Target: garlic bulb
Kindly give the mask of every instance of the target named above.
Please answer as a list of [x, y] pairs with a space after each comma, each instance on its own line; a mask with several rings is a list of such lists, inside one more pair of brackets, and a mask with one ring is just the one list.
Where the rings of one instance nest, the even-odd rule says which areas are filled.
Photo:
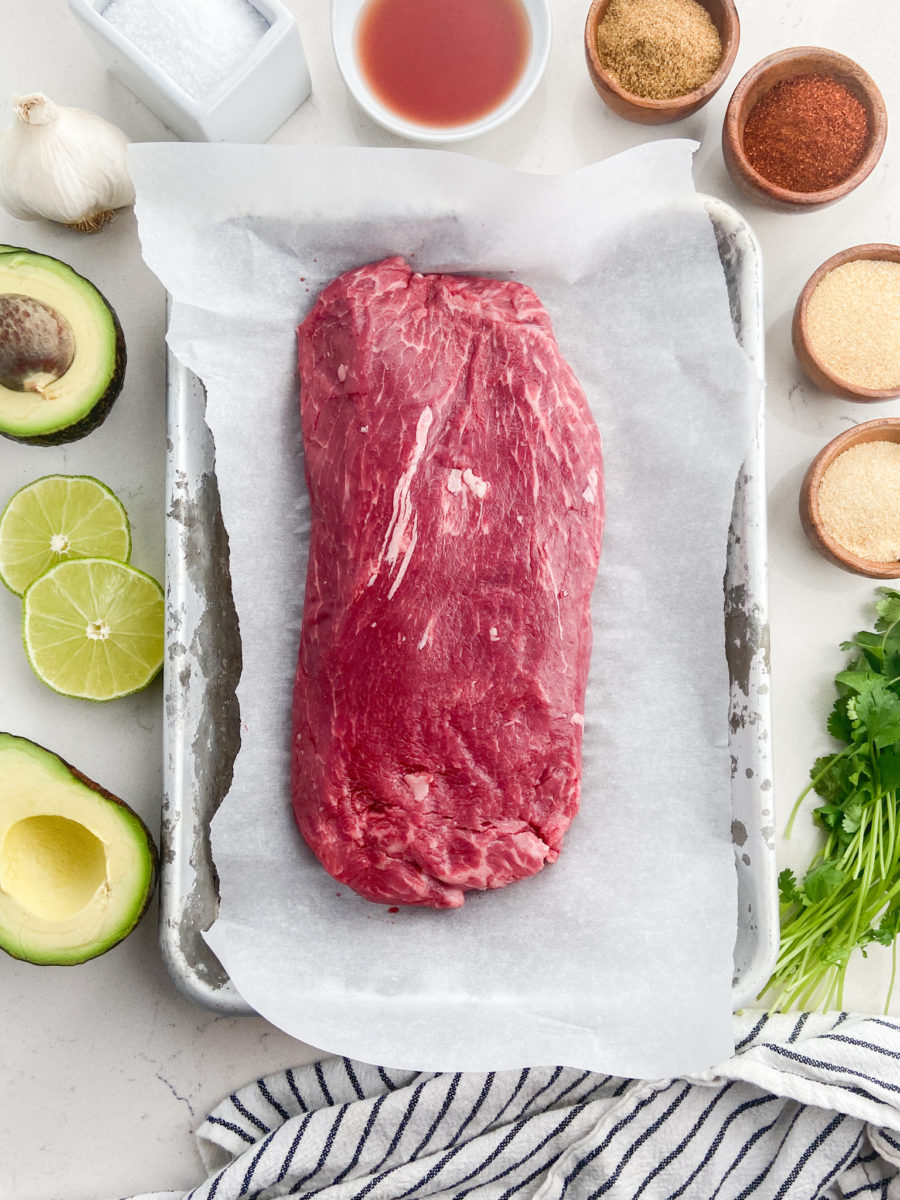
[[126, 148], [129, 139], [119, 128], [92, 112], [58, 105], [40, 92], [13, 99], [15, 121], [0, 136], [0, 204], [13, 216], [23, 220], [46, 218], [82, 231], [94, 231], [110, 219], [115, 209], [132, 204], [136, 195], [126, 167]]

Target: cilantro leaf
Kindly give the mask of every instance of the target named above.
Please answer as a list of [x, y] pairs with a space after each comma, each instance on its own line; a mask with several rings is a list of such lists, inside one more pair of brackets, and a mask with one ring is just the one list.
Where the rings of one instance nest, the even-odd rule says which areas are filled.
[[792, 870], [785, 868], [778, 874], [778, 888], [780, 900], [783, 905], [796, 903], [803, 904], [805, 898], [797, 883], [796, 878]]
[[814, 810], [813, 816], [816, 823], [829, 832], [833, 840], [831, 844], [832, 852], [839, 856], [843, 853], [854, 838], [863, 822], [864, 806], [861, 801], [846, 805], [839, 803], [824, 805]]
[[819, 956], [823, 963], [833, 966], [844, 966], [848, 960], [853, 947], [840, 943], [827, 944], [820, 949]]
[[810, 773], [810, 777], [813, 789], [826, 803], [838, 802], [849, 786], [846, 778], [850, 759], [837, 755], [822, 756], [816, 760]]
[[892, 906], [886, 911], [874, 933], [874, 940], [885, 946], [890, 946], [900, 931], [900, 906]]
[[[896, 632], [898, 644], [896, 649], [890, 645], [886, 645], [882, 668], [883, 674], [892, 690], [897, 691], [900, 687], [900, 626]], [[891, 643], [896, 636], [892, 634], [890, 639]]]
[[858, 649], [863, 652], [863, 657], [855, 660], [850, 666], [854, 667], [859, 666], [865, 661], [876, 672], [881, 672], [884, 655], [884, 636], [871, 632], [863, 631], [858, 633], [853, 640], [841, 643], [841, 649], [848, 652]]
[[841, 825], [843, 832], [847, 834], [852, 834], [858, 831], [862, 824], [864, 813], [864, 805], [861, 799], [854, 799], [844, 807]]
[[885, 632], [900, 622], [900, 593], [893, 589], [886, 587], [880, 587], [878, 591], [882, 597], [876, 601], [875, 607], [878, 614], [878, 619], [875, 624], [876, 631]]
[[884, 679], [879, 678], [876, 682], [848, 701], [848, 713], [864, 727], [868, 740], [873, 742], [879, 749], [900, 741], [900, 697], [894, 691], [887, 687]]
[[826, 860], [817, 864], [806, 873], [803, 882], [803, 890], [810, 903], [814, 905], [820, 903], [829, 897], [848, 880], [847, 873], [833, 862]]
[[[828, 733], [842, 746], [839, 752], [818, 757], [810, 772], [810, 782], [795, 806], [812, 790], [824, 801], [813, 811], [813, 820], [826, 835], [800, 884], [791, 870], [778, 875], [781, 906], [781, 953], [769, 985], [776, 989], [776, 1006], [785, 1010], [824, 995], [839, 1008], [842, 1003], [844, 974], [856, 949], [863, 953], [872, 942], [895, 947], [900, 935], [900, 855], [896, 849], [900, 820], [900, 591], [882, 587], [878, 592], [876, 629], [860, 632], [842, 647], [849, 656], [845, 668], [834, 676], [837, 697], [827, 718]], [[883, 910], [880, 922], [873, 926], [874, 915]]]
[[884, 749], [879, 755], [877, 761], [880, 785], [883, 791], [894, 792], [900, 789], [900, 746], [892, 746]]
[[879, 672], [870, 668], [862, 669], [859, 666], [843, 670], [835, 676], [835, 681], [858, 695], [864, 695], [884, 685], [884, 678]]
[[848, 744], [852, 741], [853, 725], [847, 713], [846, 704], [846, 698], [840, 696], [835, 702], [827, 721], [828, 732], [837, 740]]
[[900, 905], [894, 904], [885, 911], [878, 926], [868, 928], [859, 938], [861, 946], [869, 944], [874, 941], [885, 946], [890, 946], [900, 931]]

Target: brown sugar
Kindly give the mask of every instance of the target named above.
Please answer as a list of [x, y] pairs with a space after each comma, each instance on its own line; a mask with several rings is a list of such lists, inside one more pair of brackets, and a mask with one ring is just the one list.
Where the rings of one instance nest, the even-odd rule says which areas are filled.
[[721, 40], [709, 13], [697, 0], [612, 0], [598, 28], [597, 43], [601, 63], [625, 91], [644, 98], [660, 100], [676, 98], [698, 89], [715, 73], [722, 56]]

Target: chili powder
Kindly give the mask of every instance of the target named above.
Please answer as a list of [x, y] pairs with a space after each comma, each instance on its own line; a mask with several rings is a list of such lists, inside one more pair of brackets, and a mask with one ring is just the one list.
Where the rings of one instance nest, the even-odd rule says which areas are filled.
[[800, 193], [819, 192], [839, 184], [853, 172], [863, 158], [869, 137], [869, 119], [863, 104], [842, 82], [820, 74], [805, 74], [786, 79], [776, 85], [754, 105], [747, 119], [743, 136], [744, 149], [751, 166], [768, 181], [787, 190]]

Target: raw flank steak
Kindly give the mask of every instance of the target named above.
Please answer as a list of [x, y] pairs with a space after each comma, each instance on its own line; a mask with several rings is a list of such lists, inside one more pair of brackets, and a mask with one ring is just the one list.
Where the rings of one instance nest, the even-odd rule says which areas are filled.
[[604, 513], [601, 441], [581, 386], [559, 352], [547, 312], [531, 290], [518, 282], [415, 272], [399, 256], [351, 271], [327, 285], [298, 331], [302, 421], [312, 532], [293, 709], [292, 790], [295, 820], [329, 874], [373, 902], [440, 907], [460, 906], [468, 889], [498, 888], [531, 875], [556, 859], [579, 802], [584, 699], [591, 647], [590, 597], [599, 562]]

